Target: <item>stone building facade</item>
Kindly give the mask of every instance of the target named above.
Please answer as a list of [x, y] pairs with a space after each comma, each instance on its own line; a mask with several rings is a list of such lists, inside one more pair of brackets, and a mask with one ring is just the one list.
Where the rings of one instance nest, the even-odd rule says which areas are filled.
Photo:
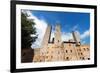
[[64, 61], [79, 60], [90, 60], [90, 45], [85, 45], [81, 44], [80, 40], [80, 36], [78, 32], [77, 31], [73, 32], [72, 31], [73, 39], [69, 39], [69, 41], [65, 41], [67, 40], [63, 41], [61, 39], [61, 30], [60, 25], [56, 25], [55, 30], [55, 34], [54, 34], [55, 36], [52, 40], [52, 42], [50, 42], [51, 30], [52, 29], [50, 25], [47, 27], [47, 28], [43, 39], [41, 48], [34, 49], [34, 53], [33, 62], [47, 62], [51, 61], [49, 62], [54, 61]]

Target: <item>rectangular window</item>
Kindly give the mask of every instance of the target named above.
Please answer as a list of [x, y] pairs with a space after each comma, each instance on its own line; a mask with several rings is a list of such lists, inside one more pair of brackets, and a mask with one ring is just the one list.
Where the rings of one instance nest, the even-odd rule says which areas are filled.
[[72, 50], [69, 51], [72, 53]]
[[68, 52], [66, 49], [66, 54]]

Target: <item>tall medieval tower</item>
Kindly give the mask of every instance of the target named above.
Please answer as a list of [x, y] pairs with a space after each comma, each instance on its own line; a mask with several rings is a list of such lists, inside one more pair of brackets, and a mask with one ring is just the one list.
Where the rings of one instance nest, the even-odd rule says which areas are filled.
[[55, 38], [54, 43], [57, 45], [61, 45], [61, 32], [60, 25], [58, 23], [55, 28]]
[[41, 61], [45, 61], [45, 57], [48, 45], [48, 43], [50, 40], [51, 31], [51, 27], [52, 26], [48, 25], [45, 32], [41, 45], [41, 49], [42, 47], [40, 54], [41, 55], [43, 55], [39, 58], [41, 58]]
[[54, 42], [55, 46], [54, 48], [55, 52], [53, 56], [54, 57], [53, 61], [60, 61], [64, 59], [64, 57], [63, 48], [61, 48], [62, 46], [61, 42], [62, 44], [61, 37], [61, 31], [60, 24], [57, 24], [55, 28], [55, 38]]
[[80, 35], [78, 31], [74, 31], [76, 32], [72, 32], [73, 37], [75, 42], [76, 42], [76, 45], [80, 45]]
[[52, 26], [48, 25], [45, 33], [43, 39], [42, 44], [42, 48], [45, 48], [43, 49], [47, 48], [48, 43], [50, 40], [51, 31], [51, 27]]

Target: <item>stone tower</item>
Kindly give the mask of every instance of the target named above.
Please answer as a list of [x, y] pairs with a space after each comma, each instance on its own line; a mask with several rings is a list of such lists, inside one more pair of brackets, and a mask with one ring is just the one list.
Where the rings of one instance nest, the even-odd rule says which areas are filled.
[[62, 44], [61, 37], [61, 29], [59, 24], [57, 24], [55, 28], [55, 35], [54, 33], [55, 37], [54, 43], [55, 45], [54, 49], [55, 53], [53, 55], [54, 59], [53, 57], [53, 61], [62, 61], [64, 58], [63, 48], [60, 47], [62, 47], [61, 42]]
[[45, 32], [42, 42], [40, 55], [41, 55], [43, 56], [39, 58], [41, 58], [41, 61], [45, 61], [45, 57], [48, 45], [48, 44], [50, 40], [51, 31], [51, 27], [52, 26], [48, 25]]
[[73, 35], [74, 40], [76, 43], [76, 45], [80, 45], [80, 35], [78, 31], [76, 31], [72, 33]]
[[58, 23], [55, 28], [55, 38], [54, 42], [56, 45], [60, 45], [61, 43], [61, 34], [60, 25]]
[[48, 25], [45, 32], [42, 43], [42, 48], [46, 48], [45, 47], [47, 48], [48, 43], [50, 40], [51, 31], [51, 27], [52, 26]]

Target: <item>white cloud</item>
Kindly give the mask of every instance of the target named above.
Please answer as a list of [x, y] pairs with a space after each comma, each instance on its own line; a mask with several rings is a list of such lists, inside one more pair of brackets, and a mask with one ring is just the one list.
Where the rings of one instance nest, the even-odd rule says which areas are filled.
[[78, 25], [75, 25], [73, 28], [73, 30], [76, 30], [78, 27]]
[[[62, 42], [65, 41], [69, 41], [67, 40], [73, 39], [72, 33], [68, 32], [70, 33], [65, 32], [61, 32], [61, 38]], [[51, 37], [50, 41], [52, 41], [52, 38], [55, 38], [55, 33], [54, 29], [51, 33]]]
[[78, 24], [77, 24], [71, 28], [72, 31], [76, 31], [78, 27]]
[[82, 39], [81, 44], [85, 44], [86, 42], [87, 41], [83, 40]]
[[68, 41], [69, 39], [73, 39], [72, 34], [73, 33], [69, 33], [65, 32], [67, 33], [63, 32], [62, 33], [61, 38], [62, 36], [62, 41]]
[[90, 36], [90, 32], [91, 31], [87, 30], [82, 34], [81, 35], [81, 39], [85, 39], [86, 37]]
[[[45, 20], [41, 19], [39, 19], [31, 13], [31, 11], [26, 10], [22, 10], [22, 12], [24, 12], [28, 14], [29, 15], [28, 19], [33, 19], [33, 21], [34, 21], [36, 25], [35, 25], [38, 37], [36, 40], [37, 41], [33, 43], [31, 47], [33, 48], [37, 48], [41, 47], [42, 40], [44, 36], [46, 28], [47, 28], [47, 22]], [[35, 35], [30, 35], [33, 36]]]
[[[69, 41], [67, 40], [73, 39], [72, 33], [62, 32], [61, 34], [61, 38], [62, 42], [65, 41]], [[51, 34], [51, 38], [50, 41], [52, 41], [52, 38], [55, 38], [54, 34], [55, 35], [54, 33], [56, 32], [54, 30]]]
[[84, 44], [86, 43], [85, 37], [86, 38], [90, 36], [90, 30], [86, 30], [83, 34], [81, 34], [80, 38], [81, 36], [81, 43]]
[[[71, 39], [73, 39], [73, 37], [72, 33], [68, 32], [70, 33], [64, 32], [62, 32], [62, 36], [60, 37], [62, 37], [62, 41], [67, 41]], [[80, 34], [81, 42], [83, 44], [85, 44], [86, 43], [85, 38], [89, 37], [90, 36], [90, 32], [91, 31], [87, 30], [82, 34], [78, 33]]]

